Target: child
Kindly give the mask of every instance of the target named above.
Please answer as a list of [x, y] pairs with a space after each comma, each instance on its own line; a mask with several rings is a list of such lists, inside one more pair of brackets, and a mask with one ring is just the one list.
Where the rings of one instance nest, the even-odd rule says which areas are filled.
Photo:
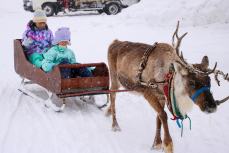
[[48, 50], [51, 46], [52, 45], [53, 37], [52, 31], [48, 28], [47, 23], [47, 19], [44, 11], [39, 9], [34, 12], [34, 16], [32, 20], [28, 23], [26, 31], [23, 33], [22, 44], [24, 47], [25, 52], [29, 61], [37, 67], [39, 68], [41, 67], [41, 63], [43, 59], [43, 58], [42, 54]]
[[[55, 37], [53, 43], [54, 46], [47, 51], [47, 52], [43, 54], [44, 59], [42, 62], [42, 68], [45, 72], [49, 72], [52, 71], [52, 70], [55, 65], [62, 64], [72, 64], [76, 63], [75, 55], [71, 49], [67, 48], [68, 45], [70, 45], [70, 33], [69, 28], [65, 27], [61, 27], [63, 28], [59, 28], [55, 33]], [[79, 76], [85, 77], [92, 76], [92, 74], [90, 70], [86, 68], [78, 69], [70, 69], [64, 68], [66, 69], [62, 69], [62, 77], [65, 78], [69, 78]]]

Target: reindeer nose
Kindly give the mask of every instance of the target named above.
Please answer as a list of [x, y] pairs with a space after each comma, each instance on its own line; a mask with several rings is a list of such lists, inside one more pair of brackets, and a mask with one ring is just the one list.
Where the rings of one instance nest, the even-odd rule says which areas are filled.
[[218, 105], [214, 102], [212, 103], [210, 103], [209, 107], [214, 108], [218, 107], [216, 106]]
[[207, 108], [206, 111], [208, 113], [212, 113], [216, 112], [216, 108]]
[[205, 110], [206, 113], [212, 113], [216, 112], [217, 106], [215, 103], [212, 103], [208, 105]]

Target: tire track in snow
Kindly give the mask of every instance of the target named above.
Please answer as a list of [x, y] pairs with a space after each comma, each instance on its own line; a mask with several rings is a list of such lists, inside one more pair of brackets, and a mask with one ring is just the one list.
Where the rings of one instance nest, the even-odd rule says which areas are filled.
[[[116, 132], [112, 131], [111, 126], [111, 120], [106, 118], [108, 117], [104, 115], [106, 114], [104, 113], [102, 114], [104, 118], [105, 119], [99, 119], [98, 121], [97, 117], [96, 119], [94, 114], [88, 114], [90, 115], [90, 119], [94, 122], [94, 126], [95, 124], [99, 132], [100, 138], [100, 139], [103, 138], [103, 144], [100, 149], [104, 149], [103, 148], [105, 145], [107, 149], [110, 148], [112, 148], [112, 152], [117, 153], [117, 152], [122, 153], [124, 153], [123, 149], [120, 147], [118, 143], [117, 144], [118, 139], [114, 139], [117, 138], [113, 135], [118, 134], [122, 134], [118, 131]], [[101, 121], [104, 120], [108, 121], [107, 127], [109, 128], [105, 128], [106, 125], [102, 125], [105, 124]], [[101, 129], [105, 130], [109, 130], [107, 131], [101, 131]], [[100, 118], [102, 118], [102, 116], [97, 116]], [[109, 153], [111, 151], [110, 149]], [[103, 152], [105, 153], [107, 151]], [[108, 142], [110, 143], [107, 143]]]
[[[1, 143], [2, 147], [1, 148], [1, 153], [4, 153], [4, 147], [8, 136], [12, 125], [15, 117], [20, 106], [22, 102], [22, 96], [24, 95], [20, 94], [18, 98], [18, 101], [14, 109], [9, 117], [9, 121], [7, 125], [6, 131], [3, 137], [3, 139]], [[14, 99], [14, 96], [10, 96], [9, 95], [10, 99]], [[15, 93], [15, 91], [11, 92], [14, 93]], [[5, 92], [4, 95], [7, 95]], [[14, 95], [16, 94], [12, 94], [10, 95]], [[8, 101], [10, 102], [13, 100]]]
[[[85, 104], [84, 107], [84, 109], [81, 109], [78, 111], [82, 119], [85, 120], [82, 122], [87, 124], [85, 126], [89, 127], [88, 130], [93, 133], [92, 134], [90, 142], [87, 143], [89, 143], [95, 141], [99, 140], [99, 143], [95, 146], [90, 147], [90, 150], [88, 147], [88, 152], [92, 153], [93, 152], [98, 152], [103, 153], [101, 152], [107, 153], [105, 152], [114, 153], [118, 152], [121, 153], [123, 152], [121, 148], [117, 143], [115, 140], [115, 137], [111, 138], [111, 135], [116, 134], [111, 131], [110, 126], [110, 120], [107, 119], [104, 113], [93, 106], [89, 104]], [[84, 144], [85, 146], [88, 144]], [[107, 127], [108, 127], [110, 128], [106, 128]]]
[[[46, 114], [51, 110], [47, 110], [47, 108], [42, 107], [43, 105], [42, 104], [37, 102], [30, 97], [27, 96], [21, 93], [14, 89], [12, 93], [12, 88], [8, 88], [6, 89], [10, 89], [11, 93], [6, 92], [5, 90], [4, 95], [6, 97], [10, 97], [9, 100], [7, 99], [9, 106], [8, 105], [10, 112], [7, 119], [8, 123], [4, 129], [6, 129], [3, 133], [4, 135], [0, 145], [0, 151], [1, 153], [8, 152], [7, 150], [13, 150], [9, 147], [7, 147], [8, 143], [7, 142], [11, 139], [10, 137], [14, 131], [16, 126], [17, 127], [21, 125], [18, 125], [18, 118], [19, 120], [24, 117], [25, 117], [24, 114], [28, 115], [30, 117], [27, 124], [31, 124], [29, 126], [30, 133], [25, 135], [18, 135], [25, 139], [30, 139], [31, 136], [37, 136], [39, 135], [35, 132], [30, 132], [33, 131], [39, 131], [39, 127], [47, 130], [45, 132], [41, 130], [42, 134], [47, 133], [49, 133], [53, 136], [47, 138], [49, 139], [54, 137], [55, 140], [55, 134], [52, 134], [52, 129], [54, 128], [49, 122], [50, 120]], [[34, 146], [36, 140], [31, 138], [31, 142], [27, 143], [26, 144], [28, 148], [25, 148], [24, 153], [26, 149], [26, 152], [30, 153], [35, 148], [39, 148], [36, 146]], [[35, 126], [34, 123], [32, 120], [36, 120], [37, 119]], [[13, 107], [12, 104], [13, 104], [16, 103], [16, 106]], [[58, 150], [54, 151], [52, 152], [58, 152], [56, 151]], [[14, 96], [17, 95], [16, 97]]]

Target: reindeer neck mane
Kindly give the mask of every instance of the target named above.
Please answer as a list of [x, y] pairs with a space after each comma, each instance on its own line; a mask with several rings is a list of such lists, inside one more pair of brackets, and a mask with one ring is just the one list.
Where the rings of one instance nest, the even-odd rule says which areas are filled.
[[189, 112], [190, 112], [193, 107], [193, 102], [190, 97], [187, 90], [185, 88], [186, 80], [183, 79], [181, 74], [178, 72], [177, 71], [174, 75], [173, 83], [174, 93], [178, 107], [178, 108], [183, 116], [184, 116]]

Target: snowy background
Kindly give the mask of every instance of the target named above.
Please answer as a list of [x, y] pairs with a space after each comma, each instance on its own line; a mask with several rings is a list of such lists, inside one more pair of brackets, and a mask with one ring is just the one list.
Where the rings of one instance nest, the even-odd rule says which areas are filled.
[[[45, 108], [39, 103], [27, 96], [23, 95], [17, 90], [20, 83], [20, 77], [14, 72], [13, 53], [13, 39], [21, 38], [22, 34], [25, 29], [27, 23], [32, 17], [32, 13], [23, 11], [22, 0], [5, 1], [1, 0], [0, 11], [0, 44], [1, 48], [0, 55], [0, 130], [0, 153], [104, 153], [155, 153], [159, 151], [150, 150], [153, 141], [155, 130], [155, 112], [141, 96], [127, 93], [120, 93], [117, 97], [117, 118], [122, 130], [123, 131], [115, 133], [111, 131], [111, 119], [105, 116], [105, 110], [101, 111], [90, 105], [85, 105], [79, 102], [68, 101], [66, 109], [61, 113], [56, 113], [51, 110]], [[191, 63], [200, 62], [203, 55], [208, 55], [210, 60], [210, 66], [213, 66], [215, 61], [218, 61], [218, 67], [225, 72], [229, 72], [229, 56], [228, 52], [229, 36], [229, 0], [178, 0], [174, 1], [170, 0], [141, 0], [141, 2], [126, 9], [116, 16], [98, 15], [94, 13], [83, 14], [79, 13], [65, 16], [61, 15], [48, 18], [48, 25], [54, 32], [58, 27], [65, 26], [70, 27], [72, 34], [72, 46], [70, 46], [75, 52], [78, 61], [82, 63], [91, 62], [107, 62], [107, 49], [112, 40], [116, 39], [147, 43], [152, 44], [156, 41], [171, 43], [171, 37], [176, 25], [177, 20], [181, 21], [180, 33], [189, 32], [182, 42], [181, 49], [183, 50], [185, 58]], [[180, 130], [173, 121], [169, 120], [170, 133], [173, 139], [175, 153], [229, 153], [229, 102], [218, 108], [217, 112], [213, 114], [205, 114], [200, 111], [198, 107], [194, 107], [193, 111], [189, 114], [192, 120], [192, 131], [188, 129], [188, 121], [184, 122], [184, 134], [182, 138], [180, 136]], [[218, 87], [212, 78], [212, 91], [216, 99], [223, 98], [229, 94], [228, 82], [222, 81], [222, 86]], [[95, 99], [101, 103], [105, 101], [104, 96], [99, 96]], [[42, 88], [34, 85], [33, 90], [41, 92]], [[169, 118], [171, 116], [168, 111]]]

